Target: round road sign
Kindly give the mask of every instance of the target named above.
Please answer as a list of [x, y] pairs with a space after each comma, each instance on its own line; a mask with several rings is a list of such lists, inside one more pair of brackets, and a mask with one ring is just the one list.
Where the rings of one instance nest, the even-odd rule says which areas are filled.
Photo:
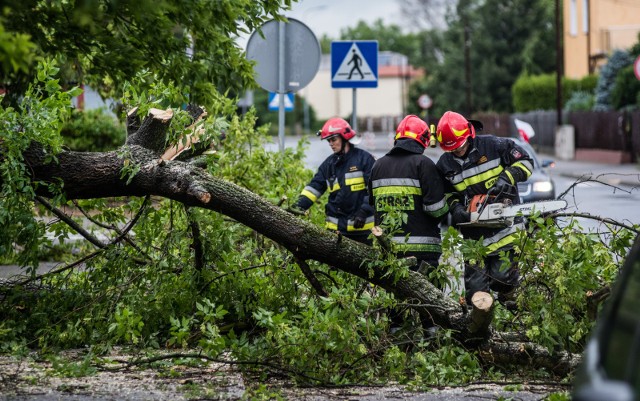
[[418, 105], [423, 109], [429, 109], [432, 105], [432, 99], [426, 94], [422, 94], [418, 99]]
[[640, 80], [640, 56], [638, 56], [635, 61], [634, 64], [634, 72], [637, 79]]
[[[284, 23], [284, 38], [283, 42], [284, 48], [284, 92], [298, 91], [306, 86], [315, 76], [319, 67], [321, 56], [321, 51], [319, 43], [314, 33], [304, 23], [292, 18], [288, 18], [288, 23]], [[263, 88], [271, 92], [279, 92], [279, 21], [271, 20], [261, 26], [262, 35], [257, 31], [252, 33], [247, 44], [247, 58], [256, 61], [255, 71], [257, 83]]]

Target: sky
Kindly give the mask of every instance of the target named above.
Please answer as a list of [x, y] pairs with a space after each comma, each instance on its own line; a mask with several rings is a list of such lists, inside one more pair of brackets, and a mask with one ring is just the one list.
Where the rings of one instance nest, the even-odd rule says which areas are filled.
[[287, 17], [295, 18], [307, 25], [319, 39], [325, 34], [334, 39], [339, 38], [340, 30], [348, 27], [354, 27], [361, 19], [370, 24], [381, 17], [386, 24], [392, 24], [403, 25], [399, 4], [397, 0], [301, 0], [292, 5], [292, 10], [284, 13]]
[[[283, 13], [286, 17], [294, 18], [308, 26], [320, 41], [324, 33], [333, 39], [339, 39], [341, 29], [349, 27], [355, 27], [359, 21], [363, 20], [370, 24], [381, 17], [386, 25], [393, 24], [402, 25], [400, 6], [398, 0], [300, 0], [292, 5], [292, 9]], [[239, 37], [238, 44], [244, 49], [250, 35]]]

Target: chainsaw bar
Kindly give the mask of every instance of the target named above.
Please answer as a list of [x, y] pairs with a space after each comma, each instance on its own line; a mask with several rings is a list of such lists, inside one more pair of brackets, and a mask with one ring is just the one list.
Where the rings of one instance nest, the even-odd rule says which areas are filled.
[[545, 214], [565, 209], [568, 206], [566, 200], [552, 200], [548, 201], [542, 201], [513, 205], [508, 205], [500, 202], [498, 203], [487, 204], [478, 212], [471, 212], [471, 222], [458, 224], [458, 226], [473, 227], [507, 227], [513, 225], [515, 216], [529, 216], [536, 213]]

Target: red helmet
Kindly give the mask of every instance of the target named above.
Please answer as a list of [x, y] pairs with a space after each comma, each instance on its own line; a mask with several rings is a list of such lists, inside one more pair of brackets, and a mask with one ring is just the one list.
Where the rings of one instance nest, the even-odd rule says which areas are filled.
[[447, 152], [453, 151], [466, 143], [468, 137], [474, 138], [476, 133], [474, 125], [457, 112], [447, 111], [441, 118], [437, 126], [437, 139], [442, 149]]
[[341, 118], [332, 118], [326, 121], [326, 122], [320, 131], [316, 134], [320, 136], [322, 140], [338, 135], [340, 135], [343, 139], [348, 141], [354, 137], [356, 133], [351, 127], [348, 122]]
[[410, 138], [415, 140], [425, 147], [427, 147], [429, 140], [430, 133], [428, 124], [419, 117], [415, 115], [407, 115], [399, 124], [396, 130], [395, 140], [402, 138]]

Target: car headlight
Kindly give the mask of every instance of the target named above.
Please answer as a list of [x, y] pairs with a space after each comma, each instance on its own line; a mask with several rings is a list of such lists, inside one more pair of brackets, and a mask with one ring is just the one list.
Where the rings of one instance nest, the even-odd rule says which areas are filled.
[[549, 181], [545, 181], [543, 182], [537, 182], [533, 183], [533, 192], [548, 192], [552, 191], [553, 187], [552, 183]]

